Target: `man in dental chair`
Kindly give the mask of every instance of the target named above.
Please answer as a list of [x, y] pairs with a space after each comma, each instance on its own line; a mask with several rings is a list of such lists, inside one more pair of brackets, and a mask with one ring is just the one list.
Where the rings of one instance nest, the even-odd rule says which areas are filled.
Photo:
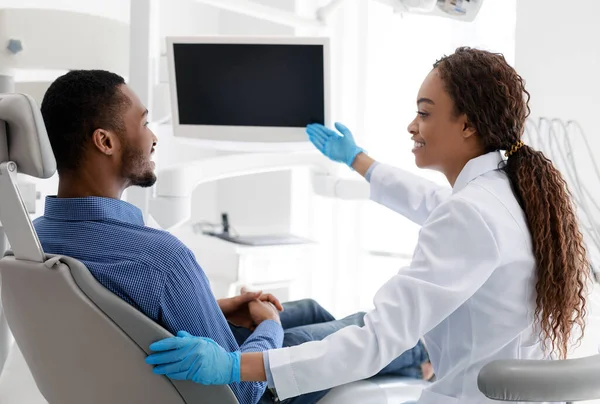
[[[190, 250], [170, 233], [145, 226], [140, 209], [121, 200], [122, 193], [129, 186], [149, 187], [155, 183], [154, 163], [150, 159], [158, 140], [147, 126], [147, 110], [120, 76], [106, 71], [86, 71], [72, 71], [58, 78], [49, 88], [43, 99], [41, 110], [56, 160], [59, 177], [58, 195], [46, 198], [44, 216], [37, 219], [34, 225], [45, 252], [70, 256], [83, 262], [100, 283], [175, 335], [184, 331], [193, 335], [209, 337], [231, 352], [238, 350], [243, 352], [262, 351], [322, 339], [343, 327], [364, 325], [362, 312], [338, 321], [312, 299], [281, 304], [273, 295], [242, 291], [242, 295], [216, 301], [206, 276]], [[387, 366], [381, 373], [428, 379], [433, 375], [425, 349], [420, 343]], [[273, 402], [273, 396], [264, 383], [241, 382], [230, 385], [240, 404]], [[317, 402], [327, 392], [317, 392], [285, 401], [296, 404]]]

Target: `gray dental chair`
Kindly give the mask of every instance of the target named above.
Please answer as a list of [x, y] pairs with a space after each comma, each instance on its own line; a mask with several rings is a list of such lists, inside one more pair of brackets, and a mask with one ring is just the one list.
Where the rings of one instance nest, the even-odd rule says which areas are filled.
[[188, 382], [173, 381], [153, 374], [151, 367], [144, 362], [150, 344], [171, 334], [101, 286], [82, 263], [68, 257], [47, 255], [43, 251], [16, 186], [16, 171], [38, 178], [48, 178], [55, 173], [55, 162], [39, 110], [31, 98], [21, 94], [0, 94], [0, 218], [12, 249], [0, 262], [1, 296], [7, 322], [41, 393], [50, 404], [113, 403], [213, 403], [234, 404], [238, 402], [228, 386], [203, 386]]
[[[55, 172], [55, 162], [40, 112], [32, 98], [22, 94], [0, 94], [0, 220], [13, 250], [0, 259], [1, 298], [7, 322], [41, 393], [50, 404], [136, 404], [236, 404], [237, 400], [228, 386], [204, 386], [185, 381], [175, 381], [152, 373], [152, 368], [144, 362], [150, 344], [171, 334], [98, 283], [82, 263], [70, 257], [45, 254], [34, 230], [16, 185], [16, 172], [39, 178], [50, 178]], [[378, 377], [335, 388], [321, 400], [320, 404], [360, 403], [369, 404], [401, 403], [416, 400], [428, 383], [424, 381], [394, 377]]]

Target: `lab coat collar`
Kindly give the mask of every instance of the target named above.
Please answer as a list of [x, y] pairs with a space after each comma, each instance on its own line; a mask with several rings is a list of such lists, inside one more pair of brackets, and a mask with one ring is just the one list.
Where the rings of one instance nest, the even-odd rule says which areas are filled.
[[453, 187], [453, 194], [464, 188], [467, 184], [476, 178], [486, 173], [500, 168], [500, 163], [504, 160], [500, 151], [494, 151], [469, 160], [460, 173]]

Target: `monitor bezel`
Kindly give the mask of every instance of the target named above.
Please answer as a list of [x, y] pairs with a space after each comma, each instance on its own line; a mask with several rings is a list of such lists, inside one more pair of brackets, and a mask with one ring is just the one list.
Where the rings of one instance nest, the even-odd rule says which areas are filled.
[[172, 36], [166, 37], [170, 94], [172, 116], [173, 136], [182, 138], [206, 140], [219, 143], [263, 144], [272, 145], [279, 143], [304, 145], [309, 141], [305, 132], [305, 127], [268, 127], [246, 126], [183, 125], [179, 122], [177, 89], [175, 73], [174, 50], [174, 44], [273, 44], [296, 45], [319, 45], [323, 47], [324, 107], [324, 116], [326, 125], [330, 124], [331, 94], [330, 61], [330, 39], [326, 37], [260, 36]]

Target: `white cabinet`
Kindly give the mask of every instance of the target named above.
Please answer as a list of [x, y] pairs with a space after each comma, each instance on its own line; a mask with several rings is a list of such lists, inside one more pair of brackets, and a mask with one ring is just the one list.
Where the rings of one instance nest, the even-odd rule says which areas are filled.
[[252, 290], [261, 290], [266, 293], [272, 293], [282, 301], [296, 300], [305, 297], [309, 294], [310, 277], [312, 272], [309, 267], [311, 263], [310, 257], [317, 245], [307, 244], [265, 246], [250, 246], [233, 243], [214, 237], [194, 233], [188, 229], [174, 232], [194, 253], [198, 262], [210, 280], [211, 286], [216, 298], [229, 297], [238, 294], [241, 287], [246, 286]]

